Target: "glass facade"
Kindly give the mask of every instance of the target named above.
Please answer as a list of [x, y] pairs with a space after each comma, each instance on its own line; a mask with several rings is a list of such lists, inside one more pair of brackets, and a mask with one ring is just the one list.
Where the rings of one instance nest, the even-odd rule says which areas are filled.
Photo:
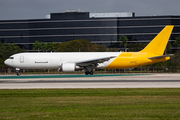
[[175, 25], [173, 32], [170, 39], [172, 41], [176, 39], [174, 38], [180, 36], [180, 16], [160, 16], [138, 17], [133, 16], [131, 17], [111, 17], [95, 18], [89, 17], [89, 12], [72, 12], [68, 13], [52, 13], [50, 19], [23, 20], [14, 20], [0, 21], [0, 42], [10, 43], [14, 43], [21, 46], [28, 50], [32, 50], [32, 44], [37, 40], [41, 42], [48, 43], [53, 42], [53, 41], [58, 43], [65, 42], [78, 39], [86, 39], [92, 42], [92, 43], [96, 43], [104, 45], [107, 47], [119, 47], [119, 43], [117, 43], [121, 35], [127, 36], [130, 42], [148, 42], [154, 38], [166, 25]]

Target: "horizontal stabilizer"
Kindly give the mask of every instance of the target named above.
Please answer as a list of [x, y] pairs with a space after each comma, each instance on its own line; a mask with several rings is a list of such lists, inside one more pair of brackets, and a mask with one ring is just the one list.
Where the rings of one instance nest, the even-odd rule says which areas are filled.
[[165, 55], [153, 57], [148, 57], [148, 59], [158, 59], [168, 57], [173, 56], [173, 54], [167, 54], [169, 55]]

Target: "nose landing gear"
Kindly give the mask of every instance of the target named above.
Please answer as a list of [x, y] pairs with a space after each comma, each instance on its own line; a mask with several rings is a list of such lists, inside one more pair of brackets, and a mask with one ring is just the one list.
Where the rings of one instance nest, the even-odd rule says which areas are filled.
[[16, 68], [17, 77], [18, 76], [22, 75], [20, 73], [20, 69], [18, 68]]

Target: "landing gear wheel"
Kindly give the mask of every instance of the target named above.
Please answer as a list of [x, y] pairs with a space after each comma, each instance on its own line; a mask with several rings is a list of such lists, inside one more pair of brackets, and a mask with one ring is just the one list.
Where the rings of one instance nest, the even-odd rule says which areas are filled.
[[87, 71], [86, 70], [85, 75], [88, 75], [90, 73]]
[[93, 71], [88, 72], [91, 74], [89, 75], [93, 75]]
[[85, 75], [89, 75], [87, 74], [93, 75], [93, 71], [87, 71], [86, 70]]
[[17, 70], [17, 76], [20, 76], [21, 75], [19, 70], [18, 72]]

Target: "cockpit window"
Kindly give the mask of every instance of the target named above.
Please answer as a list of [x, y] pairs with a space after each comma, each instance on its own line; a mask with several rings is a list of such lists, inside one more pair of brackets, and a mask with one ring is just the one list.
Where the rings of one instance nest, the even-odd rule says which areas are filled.
[[14, 57], [9, 57], [9, 59], [14, 59]]

